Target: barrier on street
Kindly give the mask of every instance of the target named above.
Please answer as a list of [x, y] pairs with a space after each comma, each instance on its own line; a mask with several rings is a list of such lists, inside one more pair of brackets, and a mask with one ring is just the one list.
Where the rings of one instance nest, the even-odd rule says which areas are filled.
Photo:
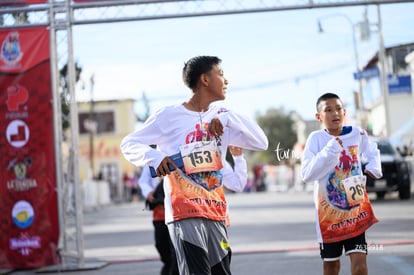
[[83, 185], [83, 198], [84, 208], [86, 209], [100, 206], [110, 204], [111, 200], [110, 199], [110, 190], [109, 183], [106, 181], [84, 180]]

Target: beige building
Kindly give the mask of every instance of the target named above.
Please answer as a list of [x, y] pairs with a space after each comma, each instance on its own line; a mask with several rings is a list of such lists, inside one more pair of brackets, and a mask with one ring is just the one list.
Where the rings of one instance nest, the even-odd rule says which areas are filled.
[[115, 201], [119, 201], [123, 200], [125, 194], [123, 180], [124, 174], [132, 175], [137, 169], [124, 158], [120, 150], [120, 144], [123, 137], [134, 130], [136, 123], [136, 117], [134, 111], [134, 100], [129, 99], [117, 100], [99, 101], [78, 103], [79, 123], [79, 169], [80, 177], [82, 181], [93, 178], [98, 178], [109, 182], [111, 199]]

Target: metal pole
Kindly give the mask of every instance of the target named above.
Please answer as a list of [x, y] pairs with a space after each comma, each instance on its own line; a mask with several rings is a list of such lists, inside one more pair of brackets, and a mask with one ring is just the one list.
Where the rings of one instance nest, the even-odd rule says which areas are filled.
[[[325, 18], [330, 17], [341, 17], [343, 18], [350, 24], [352, 35], [353, 50], [356, 70], [357, 74], [360, 70], [359, 63], [359, 58], [357, 46], [357, 41], [355, 31], [355, 26], [352, 21], [349, 17], [343, 14], [339, 13], [334, 13], [336, 14], [332, 14], [325, 16]], [[362, 83], [362, 79], [359, 79], [358, 82], [359, 85], [358, 92], [359, 99], [361, 103], [361, 108], [364, 112], [363, 96], [362, 95], [363, 90]], [[366, 127], [365, 119], [366, 118], [362, 119], [361, 124], [363, 124], [362, 127]], [[319, 31], [321, 32], [323, 31], [322, 27], [320, 23], [321, 18], [319, 21]]]
[[76, 207], [75, 211], [76, 219], [77, 251], [79, 259], [78, 265], [83, 267], [85, 263], [84, 254], [83, 229], [82, 230], [83, 222], [83, 212], [82, 189], [80, 180], [78, 160], [79, 159], [78, 152], [79, 144], [78, 139], [79, 135], [78, 112], [75, 89], [76, 73], [74, 62], [73, 53], [72, 19], [72, 9], [70, 3], [72, 1], [66, 1], [66, 26], [67, 36], [68, 58], [68, 87], [71, 99], [70, 104], [71, 139], [71, 153], [73, 165], [73, 172], [75, 199], [75, 203]]
[[[366, 128], [367, 126], [365, 114], [365, 109], [363, 97], [363, 90], [362, 79], [358, 79], [358, 91], [359, 109], [358, 107], [359, 111], [358, 113], [360, 114], [359, 119], [360, 119], [361, 127]], [[356, 69], [356, 73], [360, 73], [359, 58], [357, 46], [355, 30], [355, 26], [352, 22], [348, 17], [344, 15], [344, 18], [346, 18], [350, 24], [352, 29], [352, 34], [353, 46], [355, 62]], [[362, 112], [362, 117], [361, 115]]]
[[94, 76], [93, 74], [90, 78], [90, 97], [91, 95], [90, 102], [89, 125], [89, 157], [90, 163], [91, 177], [93, 180], [95, 175], [94, 154], [94, 138], [95, 128], [95, 123], [94, 100], [93, 92], [94, 90]]
[[58, 204], [59, 222], [59, 236], [58, 249], [61, 251], [67, 251], [66, 225], [66, 219], [63, 201], [64, 201], [63, 182], [64, 184], [62, 153], [62, 121], [61, 116], [62, 112], [61, 107], [61, 103], [57, 78], [58, 80], [57, 49], [56, 33], [57, 31], [54, 18], [54, 9], [53, 0], [49, 0], [49, 19], [50, 49], [51, 55], [50, 59], [51, 67], [51, 82], [53, 94], [52, 100], [53, 104], [54, 122], [55, 155], [56, 171], [56, 180]]
[[389, 94], [387, 74], [387, 69], [386, 56], [382, 32], [382, 26], [380, 6], [381, 5], [377, 4], [378, 24], [379, 49], [379, 59], [381, 68], [380, 71], [381, 82], [381, 86], [383, 101], [385, 116], [385, 124], [386, 122], [385, 128], [386, 132], [385, 133], [385, 137], [389, 137], [391, 134], [391, 126], [389, 112]]

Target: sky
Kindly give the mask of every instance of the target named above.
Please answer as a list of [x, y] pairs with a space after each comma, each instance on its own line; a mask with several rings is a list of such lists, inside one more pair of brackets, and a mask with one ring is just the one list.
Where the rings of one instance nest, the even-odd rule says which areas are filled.
[[[353, 29], [352, 25], [362, 21], [366, 9], [373, 33], [368, 41], [357, 41], [358, 64], [362, 67], [372, 58], [379, 49], [377, 6], [355, 6], [349, 7], [268, 12], [142, 21], [74, 26], [73, 30], [74, 54], [75, 60], [82, 68], [82, 85], [77, 86], [76, 97], [79, 101], [90, 101], [92, 90], [94, 100], [121, 99], [137, 99], [137, 114], [143, 111], [142, 94], [146, 93], [152, 112], [164, 106], [183, 102], [189, 99], [191, 92], [182, 82], [181, 73], [185, 61], [194, 56], [201, 55], [213, 55], [221, 58], [224, 75], [229, 82], [225, 101], [218, 103], [252, 118], [265, 113], [269, 108], [283, 108], [286, 112], [295, 111], [304, 119], [313, 119], [315, 112], [315, 102], [318, 96], [327, 91], [340, 94], [351, 114], [353, 107], [353, 91], [358, 90], [358, 82], [353, 79], [353, 74], [356, 70], [357, 62], [353, 45]], [[414, 3], [381, 5], [384, 45], [388, 47], [414, 42]], [[323, 34], [318, 32], [318, 19], [324, 30]], [[94, 78], [93, 90], [89, 82], [92, 74]]]

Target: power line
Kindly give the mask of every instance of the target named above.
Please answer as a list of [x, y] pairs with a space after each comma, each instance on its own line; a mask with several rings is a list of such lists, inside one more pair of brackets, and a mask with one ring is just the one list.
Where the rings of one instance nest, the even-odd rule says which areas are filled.
[[[235, 87], [230, 90], [233, 92], [242, 92], [247, 90], [258, 89], [263, 89], [288, 83], [298, 83], [303, 80], [312, 79], [325, 75], [331, 74], [349, 67], [349, 64], [344, 63], [318, 72], [302, 74], [294, 76], [290, 76], [282, 79], [264, 82], [247, 85]], [[178, 95], [172, 96], [165, 96], [153, 97], [147, 99], [150, 101], [162, 101], [175, 100], [187, 97], [189, 95]], [[143, 99], [138, 99], [137, 102], [141, 101]]]
[[241, 87], [236, 87], [231, 90], [234, 91], [243, 91], [249, 89], [262, 89], [274, 86], [282, 85], [283, 84], [293, 82], [298, 83], [302, 80], [308, 79], [312, 79], [320, 76], [330, 74], [334, 72], [339, 71], [349, 66], [349, 64], [341, 64], [331, 68], [323, 70], [318, 72], [310, 73], [303, 74], [274, 81], [265, 82]]

